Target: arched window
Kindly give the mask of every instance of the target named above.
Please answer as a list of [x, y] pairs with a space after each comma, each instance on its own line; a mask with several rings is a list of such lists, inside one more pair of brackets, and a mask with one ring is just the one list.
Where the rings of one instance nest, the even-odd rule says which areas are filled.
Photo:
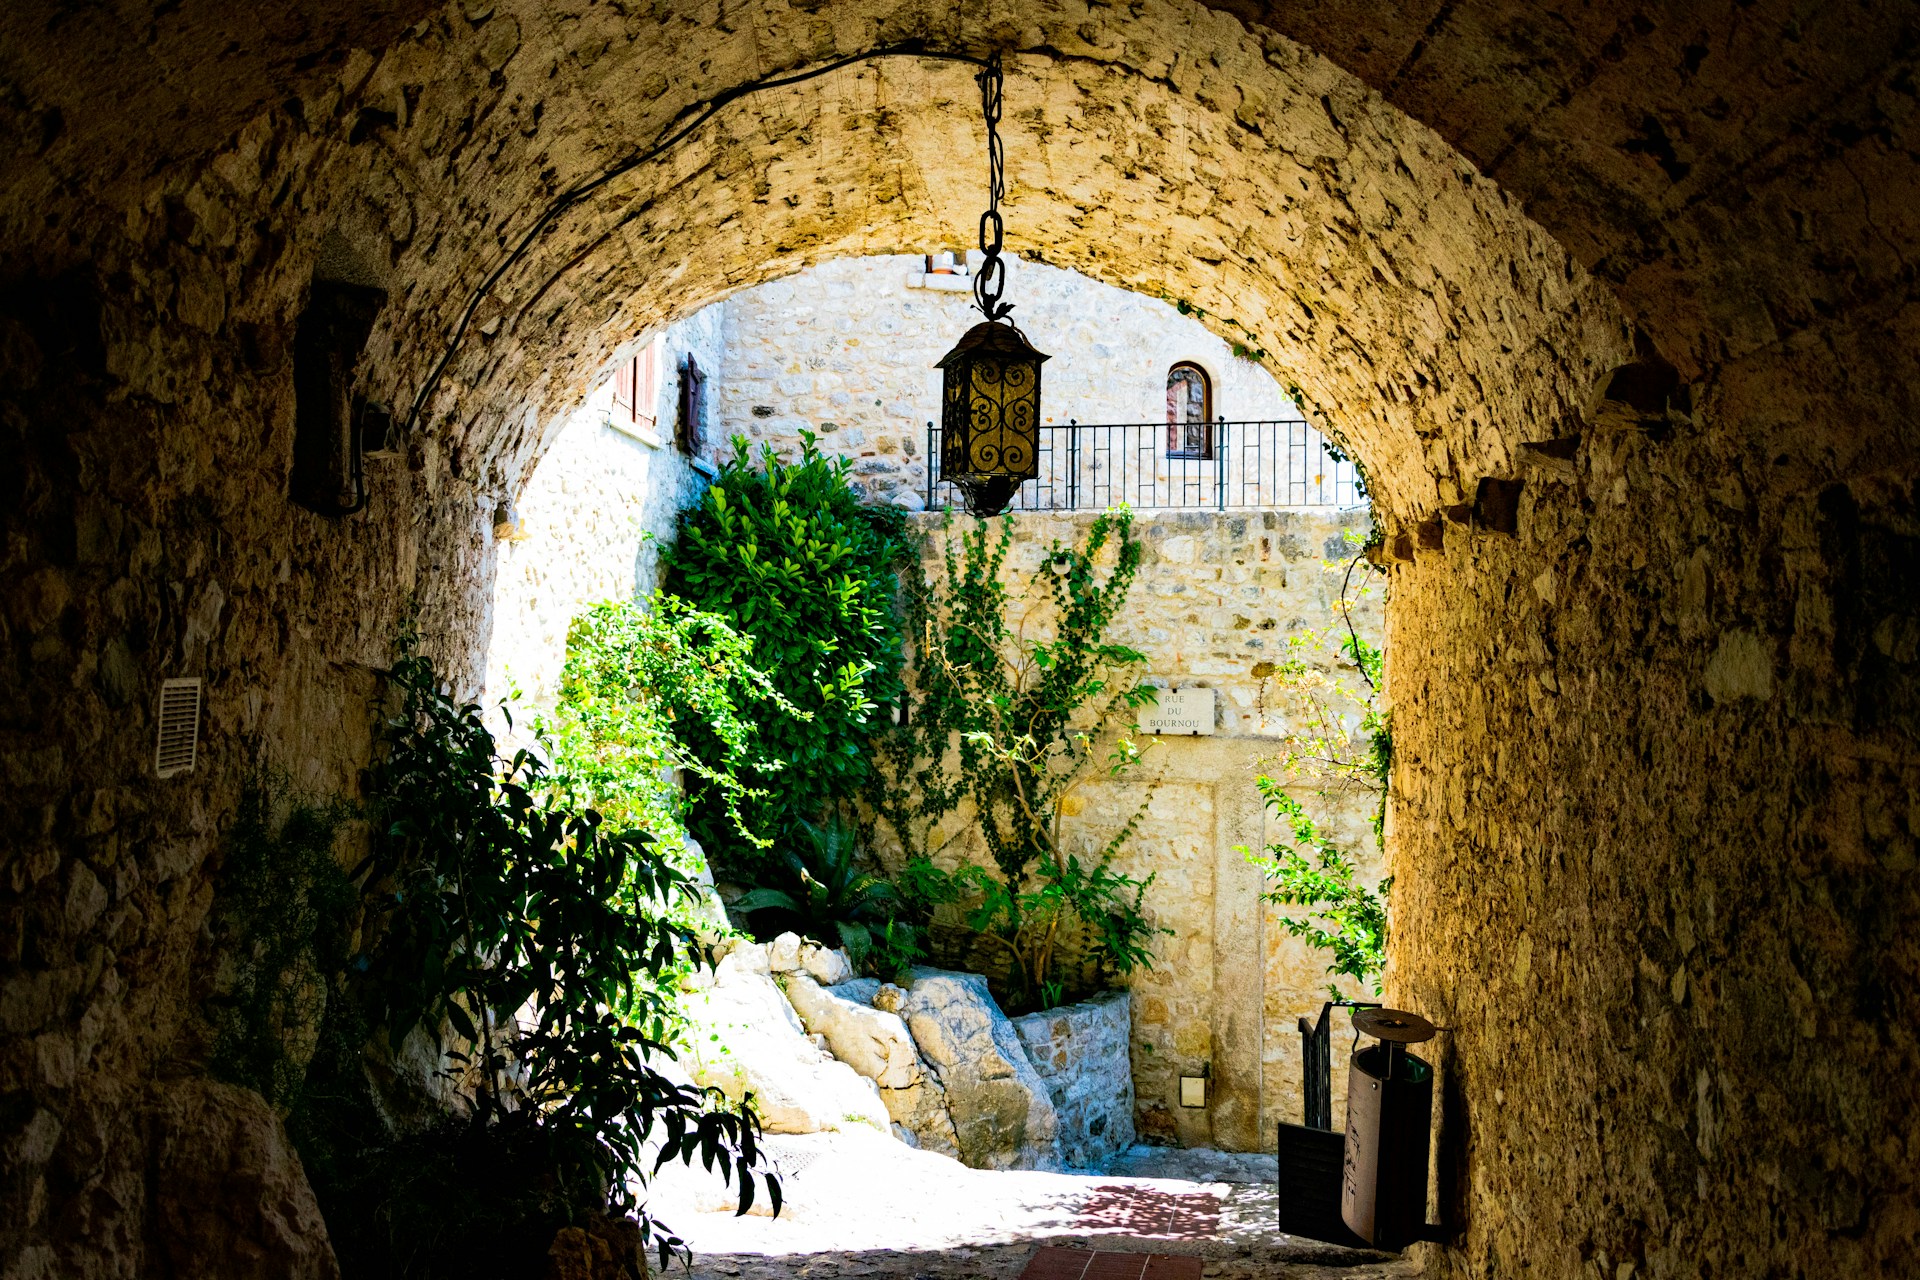
[[1172, 365], [1167, 378], [1167, 456], [1173, 458], [1210, 459], [1213, 455], [1213, 406], [1210, 380], [1205, 370], [1195, 363], [1183, 361]]

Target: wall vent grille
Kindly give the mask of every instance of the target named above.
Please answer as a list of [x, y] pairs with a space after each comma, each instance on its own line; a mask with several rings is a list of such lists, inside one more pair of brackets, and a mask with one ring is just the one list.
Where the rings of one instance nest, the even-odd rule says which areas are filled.
[[201, 678], [178, 678], [163, 681], [160, 694], [159, 718], [155, 768], [159, 778], [167, 778], [192, 771], [196, 765], [202, 686]]

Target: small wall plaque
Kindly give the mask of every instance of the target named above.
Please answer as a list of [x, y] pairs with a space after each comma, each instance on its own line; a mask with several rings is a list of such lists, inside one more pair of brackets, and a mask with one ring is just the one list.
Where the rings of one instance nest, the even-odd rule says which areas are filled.
[[1215, 690], [1211, 688], [1189, 688], [1177, 690], [1161, 689], [1156, 704], [1142, 709], [1141, 728], [1142, 733], [1164, 735], [1212, 735], [1215, 731]]

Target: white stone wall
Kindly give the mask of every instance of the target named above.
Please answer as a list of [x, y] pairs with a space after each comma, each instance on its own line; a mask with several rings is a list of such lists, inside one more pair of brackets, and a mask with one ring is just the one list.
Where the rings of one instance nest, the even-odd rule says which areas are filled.
[[[736, 295], [723, 304], [729, 364], [719, 404], [721, 431], [790, 451], [804, 430], [818, 434], [824, 446], [855, 460], [855, 476], [872, 495], [918, 508], [925, 489], [925, 428], [939, 406], [939, 374], [932, 366], [979, 317], [970, 293], [908, 286], [923, 267], [923, 254], [839, 259]], [[1075, 272], [1019, 261], [1010, 266], [1007, 300], [1017, 304], [1013, 317], [1034, 345], [1052, 357], [1043, 367], [1043, 408], [1050, 423], [1164, 423], [1167, 371], [1177, 361], [1197, 362], [1211, 375], [1214, 416], [1240, 420], [1291, 418], [1300, 413], [1283, 388], [1259, 365], [1235, 357], [1228, 344], [1167, 302], [1099, 283]]]
[[[570, 621], [592, 604], [606, 599], [647, 597], [656, 589], [659, 552], [672, 539], [677, 513], [698, 499], [715, 451], [715, 386], [726, 363], [722, 315], [712, 306], [665, 330], [655, 432], [636, 432], [615, 424], [627, 421], [614, 407], [612, 379], [605, 381], [555, 430], [549, 447], [515, 501], [518, 526], [499, 549], [499, 570], [493, 597], [484, 704], [489, 708], [516, 689], [520, 695], [514, 721], [524, 727], [531, 713], [549, 706], [555, 695]], [[690, 352], [708, 374], [709, 425], [706, 457], [693, 461], [673, 447], [681, 363]], [[627, 348], [629, 355], [653, 339], [647, 335]]]

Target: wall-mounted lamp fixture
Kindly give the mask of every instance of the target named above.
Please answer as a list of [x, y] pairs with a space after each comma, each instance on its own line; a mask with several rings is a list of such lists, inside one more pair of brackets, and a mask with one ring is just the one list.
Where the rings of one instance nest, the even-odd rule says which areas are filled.
[[493, 520], [493, 533], [496, 540], [507, 542], [523, 542], [527, 536], [524, 525], [515, 505], [509, 500], [503, 500], [495, 509]]

